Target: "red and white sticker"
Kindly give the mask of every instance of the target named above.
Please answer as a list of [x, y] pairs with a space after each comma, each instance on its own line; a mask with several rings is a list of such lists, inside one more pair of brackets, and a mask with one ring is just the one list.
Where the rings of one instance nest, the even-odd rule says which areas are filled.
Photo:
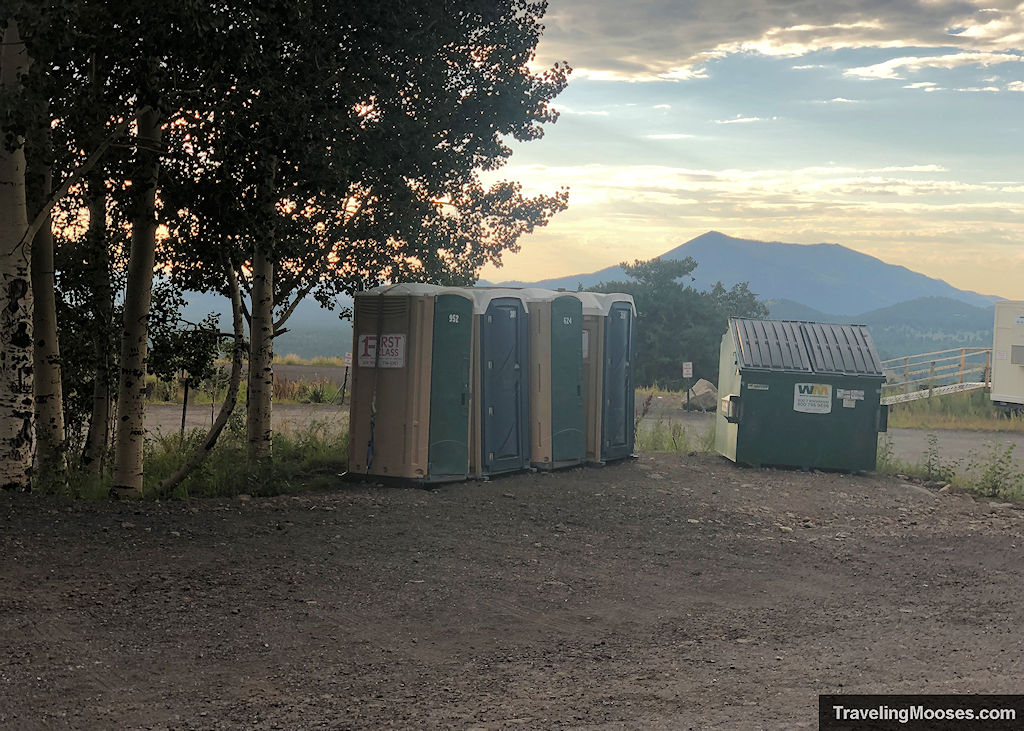
[[377, 353], [377, 336], [373, 334], [360, 334], [358, 341], [358, 355], [357, 362], [359, 367], [374, 367], [377, 363], [382, 368], [403, 368], [406, 364], [406, 348], [407, 334], [381, 334], [381, 344], [379, 357]]

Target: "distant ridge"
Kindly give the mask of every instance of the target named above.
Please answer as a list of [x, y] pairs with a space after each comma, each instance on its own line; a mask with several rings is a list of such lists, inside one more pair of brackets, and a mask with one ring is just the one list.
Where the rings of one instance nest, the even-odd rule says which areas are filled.
[[992, 347], [994, 306], [978, 307], [950, 298], [942, 297], [922, 297], [887, 307], [849, 316], [824, 313], [790, 300], [767, 301], [771, 318], [859, 324], [867, 325], [880, 354], [883, 359], [960, 347]]
[[[704, 290], [720, 280], [727, 286], [749, 281], [751, 290], [764, 300], [788, 300], [822, 312], [850, 315], [882, 308], [923, 297], [946, 297], [978, 307], [988, 307], [998, 298], [958, 289], [947, 283], [836, 244], [803, 245], [739, 239], [712, 230], [662, 254], [663, 259], [681, 259], [691, 255], [698, 263], [694, 285]], [[595, 272], [530, 282], [501, 282], [501, 286], [532, 286], [575, 290], [579, 285], [588, 288], [603, 282], [624, 280], [627, 276], [620, 266], [614, 266]]]

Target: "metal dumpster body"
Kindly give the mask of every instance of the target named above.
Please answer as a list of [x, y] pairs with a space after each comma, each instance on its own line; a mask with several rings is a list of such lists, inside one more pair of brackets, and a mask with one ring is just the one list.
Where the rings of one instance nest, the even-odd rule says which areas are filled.
[[872, 470], [876, 467], [878, 431], [885, 431], [887, 411], [879, 404], [884, 377], [880, 360], [865, 326], [734, 318], [721, 342], [719, 382], [720, 405], [716, 419], [716, 451], [734, 461], [757, 467], [767, 465], [852, 471]]

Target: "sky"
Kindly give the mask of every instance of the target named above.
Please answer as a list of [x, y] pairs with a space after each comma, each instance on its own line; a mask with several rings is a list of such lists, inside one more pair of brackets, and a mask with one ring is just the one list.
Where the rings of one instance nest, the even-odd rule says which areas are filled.
[[946, 1], [828, 0], [551, 0], [535, 62], [538, 69], [565, 60], [573, 69], [568, 87], [554, 102], [561, 116], [540, 141], [513, 145], [514, 155], [496, 177], [519, 180], [530, 193], [570, 188], [569, 208], [523, 240], [520, 253], [505, 255], [503, 268], [487, 267], [481, 276], [489, 281], [530, 280], [594, 271], [627, 260], [657, 256], [711, 229], [740, 238], [797, 243], [836, 243], [968, 289], [1012, 299], [1024, 299], [1024, 3], [989, 0]]

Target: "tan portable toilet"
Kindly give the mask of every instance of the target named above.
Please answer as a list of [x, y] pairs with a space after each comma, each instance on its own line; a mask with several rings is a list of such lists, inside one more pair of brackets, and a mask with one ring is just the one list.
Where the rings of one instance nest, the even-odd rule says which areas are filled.
[[500, 288], [474, 288], [465, 290], [473, 297], [473, 317], [471, 379], [472, 402], [470, 420], [470, 476], [483, 478], [490, 475], [527, 469], [530, 463], [529, 341], [528, 320], [528, 306], [521, 290]]
[[472, 335], [472, 298], [463, 290], [424, 284], [396, 284], [356, 294], [354, 300], [352, 377], [350, 411], [349, 472], [427, 482], [443, 482], [467, 479], [469, 468], [470, 367]]
[[555, 469], [581, 464], [586, 456], [581, 336], [583, 324], [581, 301], [571, 292], [538, 289], [524, 289], [521, 293], [529, 304], [530, 360], [530, 428], [531, 464], [540, 469]]
[[607, 461], [632, 456], [635, 444], [634, 421], [634, 386], [632, 376], [632, 365], [635, 337], [636, 311], [632, 296], [619, 293], [606, 294], [587, 292], [578, 292], [573, 294], [581, 300], [583, 319], [582, 341], [583, 357], [584, 414], [586, 442], [586, 462], [603, 465]]

